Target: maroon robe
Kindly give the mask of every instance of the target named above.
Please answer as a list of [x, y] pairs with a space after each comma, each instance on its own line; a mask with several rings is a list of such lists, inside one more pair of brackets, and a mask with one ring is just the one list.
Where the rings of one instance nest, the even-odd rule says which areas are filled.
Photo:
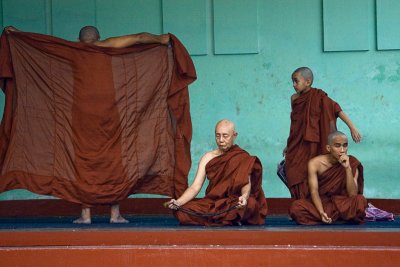
[[192, 130], [189, 107], [188, 85], [197, 78], [191, 58], [184, 47], [175, 36], [171, 35], [172, 48], [158, 44], [139, 45], [126, 48], [105, 48], [87, 44], [72, 42], [50, 36], [35, 33], [13, 32], [8, 34], [2, 33], [0, 48], [0, 85], [5, 93], [5, 106], [0, 131], [0, 192], [13, 189], [26, 189], [39, 194], [50, 195], [87, 206], [116, 203], [133, 193], [148, 193], [179, 197], [187, 187], [187, 175], [191, 166], [190, 147]]
[[190, 201], [182, 207], [198, 213], [216, 213], [227, 210], [236, 205], [241, 194], [242, 187], [249, 183], [249, 175], [251, 180], [251, 192], [246, 207], [241, 209], [234, 209], [230, 211], [216, 216], [202, 217], [194, 216], [178, 210], [175, 214], [181, 224], [190, 225], [200, 225], [213, 226], [243, 224], [264, 224], [267, 211], [267, 205], [264, 193], [262, 189], [262, 166], [258, 158], [254, 156], [250, 156], [247, 152], [235, 144], [228, 152], [214, 158], [207, 163], [206, 168], [206, 173], [209, 183], [204, 198]]
[[308, 190], [307, 179], [308, 175], [307, 168], [308, 161], [315, 156], [326, 153], [327, 138], [330, 133], [336, 130], [336, 120], [341, 109], [337, 103], [328, 97], [326, 93], [319, 89], [312, 88], [307, 92], [301, 95], [293, 101], [292, 106], [290, 133], [287, 142], [285, 169], [288, 185], [292, 198], [297, 199], [308, 197]]
[[[363, 222], [365, 215], [365, 210], [367, 206], [367, 202], [363, 194], [364, 181], [363, 174], [363, 167], [359, 161], [354, 157], [350, 155], [350, 163], [354, 176], [358, 168], [358, 177], [357, 181], [358, 185], [358, 194], [355, 196], [349, 197], [346, 189], [346, 175], [345, 168], [339, 163], [337, 163], [318, 176], [319, 193], [324, 210], [332, 220], [332, 222], [339, 220], [351, 221], [354, 222], [359, 223]], [[320, 224], [322, 223], [320, 215], [310, 198], [293, 201], [290, 210], [290, 215], [297, 223], [309, 225]]]

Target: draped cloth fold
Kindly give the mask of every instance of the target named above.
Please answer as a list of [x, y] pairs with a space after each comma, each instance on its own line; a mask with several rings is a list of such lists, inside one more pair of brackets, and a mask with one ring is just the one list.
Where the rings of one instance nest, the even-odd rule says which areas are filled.
[[336, 122], [339, 112], [342, 110], [338, 103], [329, 98], [323, 90], [314, 88], [296, 98], [292, 104], [290, 133], [287, 142], [287, 149], [285, 159], [285, 171], [289, 189], [293, 199], [307, 198], [308, 194], [307, 176], [308, 178], [307, 167], [308, 161], [315, 156], [326, 153], [327, 138], [330, 133], [336, 130]]
[[[204, 198], [190, 201], [182, 207], [197, 213], [218, 213], [230, 210], [231, 211], [214, 216], [201, 217], [178, 211], [174, 213], [181, 224], [194, 225], [216, 226], [242, 224], [264, 224], [267, 211], [267, 205], [264, 193], [262, 187], [262, 166], [258, 158], [249, 154], [238, 146], [234, 145], [230, 150], [221, 155], [214, 158], [207, 163], [206, 168], [206, 172], [209, 183]], [[246, 208], [229, 210], [239, 203], [238, 199], [241, 195], [241, 190], [249, 181], [249, 175], [251, 182], [251, 191]]]
[[191, 167], [190, 146], [192, 131], [189, 104], [188, 85], [196, 79], [196, 72], [191, 59], [185, 48], [175, 36], [171, 34], [172, 47], [156, 44], [138, 45], [126, 48], [105, 48], [87, 44], [72, 42], [46, 35], [32, 33], [14, 32], [7, 34], [3, 32], [0, 42], [0, 84], [5, 94], [5, 106], [0, 131], [0, 192], [21, 188], [40, 194], [53, 196], [88, 206], [100, 204], [113, 204], [133, 193], [148, 193], [179, 197], [187, 187], [187, 175]]

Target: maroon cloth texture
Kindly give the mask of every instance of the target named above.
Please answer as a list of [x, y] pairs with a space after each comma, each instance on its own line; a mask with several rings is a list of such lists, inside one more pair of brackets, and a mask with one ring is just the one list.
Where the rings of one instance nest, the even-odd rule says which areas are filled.
[[308, 161], [315, 156], [326, 153], [327, 138], [330, 133], [336, 130], [336, 122], [339, 112], [342, 110], [338, 104], [327, 96], [325, 92], [319, 89], [311, 88], [312, 89], [301, 95], [293, 101], [292, 106], [290, 133], [287, 142], [287, 149], [285, 159], [285, 169], [288, 185], [293, 199], [306, 198], [308, 194], [307, 178], [308, 176], [307, 167]]
[[0, 131], [0, 192], [15, 189], [26, 189], [35, 193], [54, 196], [87, 206], [116, 203], [134, 193], [158, 194], [179, 197], [187, 187], [187, 176], [191, 165], [190, 146], [192, 129], [189, 106], [188, 85], [196, 79], [196, 72], [190, 56], [177, 38], [171, 34], [172, 48], [159, 44], [138, 45], [126, 48], [105, 48], [87, 44], [72, 42], [46, 35], [32, 33], [14, 32], [8, 34], [2, 33], [0, 44], [0, 84], [5, 94], [5, 106]]
[[[364, 183], [363, 168], [362, 164], [354, 157], [350, 155], [350, 162], [354, 176], [358, 168], [358, 177], [357, 181], [358, 185], [358, 195], [351, 197], [348, 196], [346, 188], [346, 176], [345, 169], [339, 162], [318, 176], [319, 193], [324, 210], [333, 222], [339, 220], [351, 221], [358, 223], [363, 222], [365, 215], [365, 210], [367, 206], [367, 202], [363, 194]], [[300, 199], [293, 202], [290, 208], [290, 215], [297, 223], [311, 225], [322, 223], [320, 215], [310, 198], [306, 199]]]
[[267, 212], [267, 204], [262, 187], [262, 165], [257, 157], [249, 155], [246, 151], [235, 145], [227, 152], [210, 160], [206, 166], [206, 172], [209, 183], [205, 193], [205, 197], [201, 199], [193, 200], [185, 204], [183, 207], [197, 213], [218, 213], [229, 209], [238, 204], [238, 199], [241, 195], [241, 190], [249, 181], [249, 175], [251, 180], [251, 190], [249, 199], [246, 207], [241, 209], [234, 209], [228, 212], [214, 216], [202, 217], [191, 215], [182, 211], [177, 211], [175, 215], [181, 224], [190, 225], [220, 226], [224, 225], [247, 224], [264, 224]]

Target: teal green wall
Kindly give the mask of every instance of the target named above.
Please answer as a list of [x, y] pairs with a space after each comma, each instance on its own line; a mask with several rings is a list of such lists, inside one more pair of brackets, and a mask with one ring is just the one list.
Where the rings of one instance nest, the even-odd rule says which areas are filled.
[[[315, 77], [314, 86], [324, 89], [330, 96], [338, 102], [363, 134], [362, 144], [350, 143], [350, 153], [355, 155], [362, 161], [365, 171], [365, 195], [370, 198], [400, 198], [400, 189], [398, 185], [400, 161], [397, 155], [400, 148], [399, 134], [400, 130], [400, 49], [398, 25], [393, 23], [400, 12], [400, 5], [395, 0], [342, 0], [340, 6], [329, 6], [335, 1], [323, 0], [214, 0], [182, 1], [185, 5], [179, 5], [177, 0], [96, 1], [60, 0], [55, 1], [2, 0], [3, 26], [12, 24], [24, 30], [43, 32], [73, 40], [82, 24], [96, 24], [104, 37], [142, 31], [149, 31], [154, 33], [175, 32], [192, 54], [199, 79], [190, 87], [191, 107], [194, 132], [192, 146], [193, 167], [189, 177], [191, 182], [201, 154], [214, 147], [214, 123], [221, 118], [228, 118], [236, 122], [239, 134], [237, 142], [251, 153], [260, 157], [264, 167], [264, 188], [268, 197], [289, 197], [288, 192], [275, 174], [276, 165], [282, 158], [281, 153], [285, 145], [289, 130], [290, 98], [294, 91], [290, 79], [292, 71], [299, 66], [308, 66], [314, 70]], [[20, 199], [41, 197], [22, 190], [1, 193], [0, 199]], [[232, 28], [220, 22], [232, 20], [232, 13], [237, 20]], [[345, 125], [339, 122], [339, 129], [349, 133]], [[243, 8], [243, 13], [237, 11], [241, 4]], [[221, 7], [225, 7], [226, 12], [221, 12]], [[118, 7], [109, 3], [119, 3]], [[398, 35], [390, 38], [390, 33]]]

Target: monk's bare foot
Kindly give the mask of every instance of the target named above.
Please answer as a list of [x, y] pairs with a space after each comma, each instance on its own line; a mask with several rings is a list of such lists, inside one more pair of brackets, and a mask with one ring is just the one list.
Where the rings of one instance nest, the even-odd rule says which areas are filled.
[[81, 217], [73, 221], [73, 223], [78, 224], [91, 224], [91, 219], [85, 219]]
[[82, 208], [81, 215], [78, 219], [74, 220], [73, 223], [78, 224], [91, 224], [91, 215], [90, 208]]
[[129, 223], [129, 221], [124, 218], [120, 215], [118, 217], [114, 218], [110, 218], [110, 223], [116, 223], [120, 224]]

